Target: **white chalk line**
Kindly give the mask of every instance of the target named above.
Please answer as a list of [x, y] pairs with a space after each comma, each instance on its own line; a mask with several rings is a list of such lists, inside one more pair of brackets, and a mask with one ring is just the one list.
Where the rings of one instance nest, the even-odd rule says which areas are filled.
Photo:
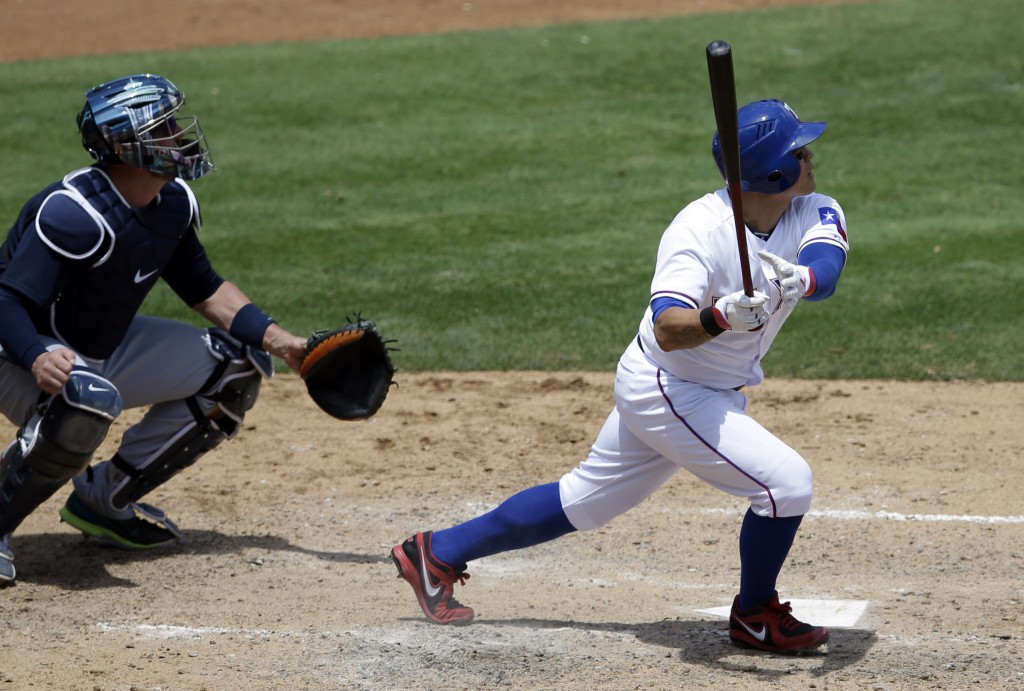
[[[808, 513], [807, 517], [849, 521], [860, 520], [871, 520], [923, 522], [954, 522], [984, 524], [1024, 524], [1024, 515], [1014, 515], [1004, 516], [925, 514], [907, 514], [889, 511], [837, 510], [828, 509], [824, 510], [813, 510]], [[736, 509], [705, 508], [690, 510], [685, 513], [708, 514], [723, 514], [732, 515], [736, 514]]]
[[139, 624], [125, 624], [121, 625], [101, 622], [95, 625], [98, 630], [105, 633], [122, 632], [136, 633], [148, 638], [161, 639], [180, 639], [185, 638], [200, 639], [205, 636], [216, 635], [242, 635], [248, 637], [259, 637], [281, 635], [279, 632], [255, 629], [250, 630], [221, 627], [196, 627], [165, 625]]

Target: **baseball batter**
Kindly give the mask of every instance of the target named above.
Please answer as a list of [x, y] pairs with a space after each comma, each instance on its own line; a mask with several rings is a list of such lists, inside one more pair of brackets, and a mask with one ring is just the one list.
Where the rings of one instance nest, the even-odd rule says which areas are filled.
[[[273, 376], [271, 353], [298, 370], [307, 341], [285, 330], [214, 269], [199, 239], [200, 207], [187, 183], [214, 170], [199, 119], [184, 114], [185, 95], [169, 79], [144, 73], [118, 79], [89, 90], [77, 121], [84, 146], [96, 160], [96, 165], [71, 172], [27, 201], [0, 249], [0, 410], [19, 430], [0, 460], [0, 586], [16, 578], [9, 536], [27, 516], [72, 478], [75, 486], [59, 516], [78, 530], [125, 548], [148, 548], [175, 540], [181, 533], [162, 511], [139, 500], [226, 439], [235, 437], [259, 392], [262, 379]], [[183, 301], [215, 326], [207, 329], [137, 314], [147, 295], [161, 277]], [[114, 458], [89, 466], [112, 423], [125, 408], [149, 406], [144, 418], [125, 432]]]
[[[557, 482], [533, 487], [508, 498], [493, 511], [445, 530], [419, 532], [395, 547], [391, 554], [401, 576], [411, 585], [426, 616], [438, 624], [467, 624], [475, 613], [453, 599], [454, 582], [465, 580], [468, 561], [496, 553], [531, 546], [579, 530], [594, 530], [639, 504], [682, 468], [716, 488], [751, 502], [740, 529], [741, 577], [730, 618], [729, 637], [738, 646], [787, 654], [817, 648], [829, 639], [828, 629], [799, 621], [778, 597], [776, 582], [812, 496], [812, 473], [805, 459], [748, 415], [745, 389], [763, 381], [762, 360], [799, 301], [821, 301], [833, 295], [846, 261], [848, 245], [844, 213], [836, 199], [817, 193], [811, 144], [825, 132], [825, 122], [802, 122], [787, 104], [775, 100], [754, 102], [739, 110], [743, 207], [754, 292], [750, 297], [744, 293], [730, 197], [726, 187], [686, 205], [664, 232], [658, 252], [649, 306], [619, 363], [615, 383], [615, 405], [586, 459]], [[711, 150], [725, 177], [717, 132]]]

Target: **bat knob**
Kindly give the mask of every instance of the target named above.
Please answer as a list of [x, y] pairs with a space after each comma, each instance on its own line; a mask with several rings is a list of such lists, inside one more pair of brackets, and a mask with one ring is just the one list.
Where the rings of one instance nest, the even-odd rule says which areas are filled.
[[723, 57], [728, 56], [731, 52], [731, 46], [727, 41], [721, 40], [714, 40], [707, 47], [707, 54], [712, 57]]

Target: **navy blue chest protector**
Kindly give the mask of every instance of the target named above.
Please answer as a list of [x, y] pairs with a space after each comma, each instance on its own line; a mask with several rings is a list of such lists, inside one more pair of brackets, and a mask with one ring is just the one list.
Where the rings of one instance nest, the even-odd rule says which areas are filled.
[[156, 203], [144, 209], [133, 209], [127, 206], [102, 175], [84, 174], [66, 179], [65, 184], [79, 193], [84, 201], [102, 218], [106, 236], [102, 245], [93, 256], [94, 262], [79, 264], [70, 283], [66, 285], [51, 307], [51, 325], [56, 335], [84, 356], [97, 359], [107, 358], [123, 340], [130, 324], [163, 271], [171, 262], [181, 239], [198, 215], [190, 194], [178, 183], [165, 185]]

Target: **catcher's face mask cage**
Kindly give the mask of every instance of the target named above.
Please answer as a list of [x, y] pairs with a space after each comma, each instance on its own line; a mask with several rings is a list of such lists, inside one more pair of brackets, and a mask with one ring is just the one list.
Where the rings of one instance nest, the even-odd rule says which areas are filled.
[[214, 170], [205, 136], [197, 118], [184, 115], [181, 110], [185, 103], [184, 94], [168, 80], [155, 75], [143, 74], [122, 78], [96, 87], [87, 92], [85, 106], [77, 117], [84, 147], [101, 163], [120, 163], [187, 180], [196, 179]]
[[[778, 100], [763, 100], [751, 103], [738, 110], [738, 120], [742, 190], [770, 194], [781, 193], [793, 186], [799, 180], [801, 173], [800, 161], [792, 153], [819, 138], [826, 129], [826, 122], [801, 122], [796, 114], [788, 104]], [[724, 179], [726, 175], [719, 136], [716, 131], [712, 144], [712, 152]]]

